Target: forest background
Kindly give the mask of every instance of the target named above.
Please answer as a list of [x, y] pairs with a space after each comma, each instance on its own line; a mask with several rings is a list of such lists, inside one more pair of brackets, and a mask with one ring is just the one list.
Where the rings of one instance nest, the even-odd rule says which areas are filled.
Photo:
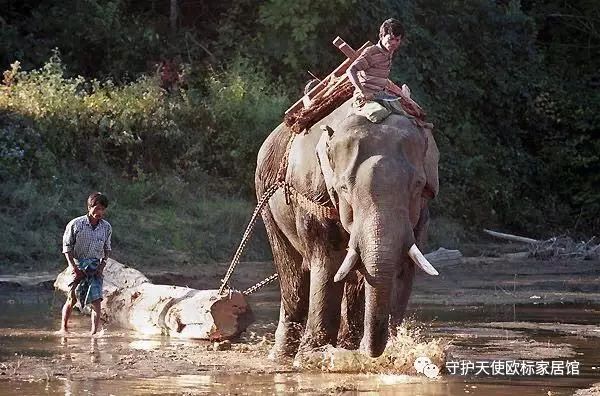
[[[436, 126], [435, 134], [441, 153], [440, 174], [441, 190], [432, 207], [431, 246], [455, 247], [478, 238], [482, 226], [544, 239], [561, 233], [586, 239], [600, 232], [600, 9], [595, 0], [556, 1], [424, 0], [265, 0], [219, 0], [0, 0], [0, 67], [5, 70], [0, 91], [0, 273], [63, 267], [60, 246], [64, 227], [71, 218], [85, 213], [84, 200], [93, 189], [105, 192], [111, 200], [108, 217], [114, 228], [115, 257], [137, 267], [188, 266], [230, 259], [256, 202], [252, 186], [256, 155], [264, 138], [281, 122], [283, 113], [301, 94], [310, 72], [323, 78], [345, 58], [331, 43], [338, 34], [356, 49], [367, 40], [376, 41], [379, 23], [390, 16], [400, 19], [406, 27], [408, 42], [395, 58], [392, 76], [397, 83], [407, 83]], [[264, 232], [258, 232], [245, 257], [251, 261], [271, 258]]]

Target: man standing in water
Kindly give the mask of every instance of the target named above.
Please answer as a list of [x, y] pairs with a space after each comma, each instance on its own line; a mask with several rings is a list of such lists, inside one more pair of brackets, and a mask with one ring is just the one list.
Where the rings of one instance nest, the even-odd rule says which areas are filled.
[[87, 198], [87, 214], [73, 219], [67, 224], [63, 238], [63, 252], [73, 273], [73, 280], [70, 284], [70, 292], [62, 311], [61, 333], [68, 332], [68, 322], [74, 306], [78, 300], [82, 309], [88, 304], [92, 304], [91, 327], [90, 335], [95, 335], [98, 331], [100, 322], [103, 279], [102, 273], [111, 251], [112, 226], [103, 218], [109, 203], [108, 198], [100, 192], [94, 192]]

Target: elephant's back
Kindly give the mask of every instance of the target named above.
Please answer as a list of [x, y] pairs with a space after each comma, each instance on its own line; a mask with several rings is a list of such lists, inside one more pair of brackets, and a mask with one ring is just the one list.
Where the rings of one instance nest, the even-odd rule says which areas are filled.
[[255, 184], [257, 197], [260, 198], [264, 192], [271, 186], [277, 182], [277, 174], [281, 163], [285, 154], [288, 142], [292, 133], [290, 129], [282, 123], [273, 130], [263, 143], [257, 155], [257, 165], [255, 175]]

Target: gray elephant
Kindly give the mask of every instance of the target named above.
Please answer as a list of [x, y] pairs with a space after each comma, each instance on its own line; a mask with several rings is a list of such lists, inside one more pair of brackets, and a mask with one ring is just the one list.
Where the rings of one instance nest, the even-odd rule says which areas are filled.
[[379, 356], [385, 348], [389, 332], [402, 322], [411, 292], [416, 263], [431, 274], [437, 274], [418, 249], [425, 241], [429, 216], [428, 201], [438, 193], [438, 150], [430, 131], [419, 130], [407, 117], [393, 114], [381, 123], [373, 124], [363, 117], [349, 114], [351, 105], [349, 100], [305, 133], [296, 135], [290, 142], [291, 132], [283, 123], [269, 135], [259, 151], [255, 178], [257, 197], [261, 197], [269, 188], [279, 182], [281, 186], [270, 199], [262, 213], [279, 278], [281, 290], [280, 317], [270, 358], [289, 356], [327, 344], [353, 349], [358, 348], [371, 357]]

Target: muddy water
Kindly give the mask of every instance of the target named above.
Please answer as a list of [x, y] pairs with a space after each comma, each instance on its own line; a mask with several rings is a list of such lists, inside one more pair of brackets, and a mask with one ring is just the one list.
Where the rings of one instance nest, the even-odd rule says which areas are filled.
[[[20, 290], [0, 293], [0, 395], [78, 395], [225, 394], [345, 394], [424, 395], [571, 395], [578, 389], [587, 388], [600, 381], [600, 330], [597, 326], [600, 307], [591, 305], [496, 305], [451, 307], [435, 305], [412, 305], [410, 324], [418, 327], [422, 346], [436, 338], [448, 344], [446, 361], [507, 359], [548, 360], [575, 360], [579, 362], [579, 375], [546, 377], [451, 375], [430, 379], [413, 371], [402, 375], [386, 372], [375, 374], [359, 373], [361, 361], [354, 359], [343, 373], [329, 372], [327, 367], [296, 368], [289, 364], [275, 365], [265, 360], [275, 327], [278, 310], [278, 294], [273, 288], [256, 294], [249, 301], [258, 319], [241, 341], [234, 343], [231, 351], [214, 352], [208, 342], [179, 340], [162, 337], [140, 337], [130, 332], [108, 326], [104, 336], [93, 338], [85, 336], [89, 323], [89, 317], [77, 316], [73, 318], [73, 336], [58, 337], [52, 332], [59, 327], [59, 312], [63, 299], [51, 291], [38, 290], [33, 293]], [[324, 361], [342, 360], [343, 353], [332, 350]]]

